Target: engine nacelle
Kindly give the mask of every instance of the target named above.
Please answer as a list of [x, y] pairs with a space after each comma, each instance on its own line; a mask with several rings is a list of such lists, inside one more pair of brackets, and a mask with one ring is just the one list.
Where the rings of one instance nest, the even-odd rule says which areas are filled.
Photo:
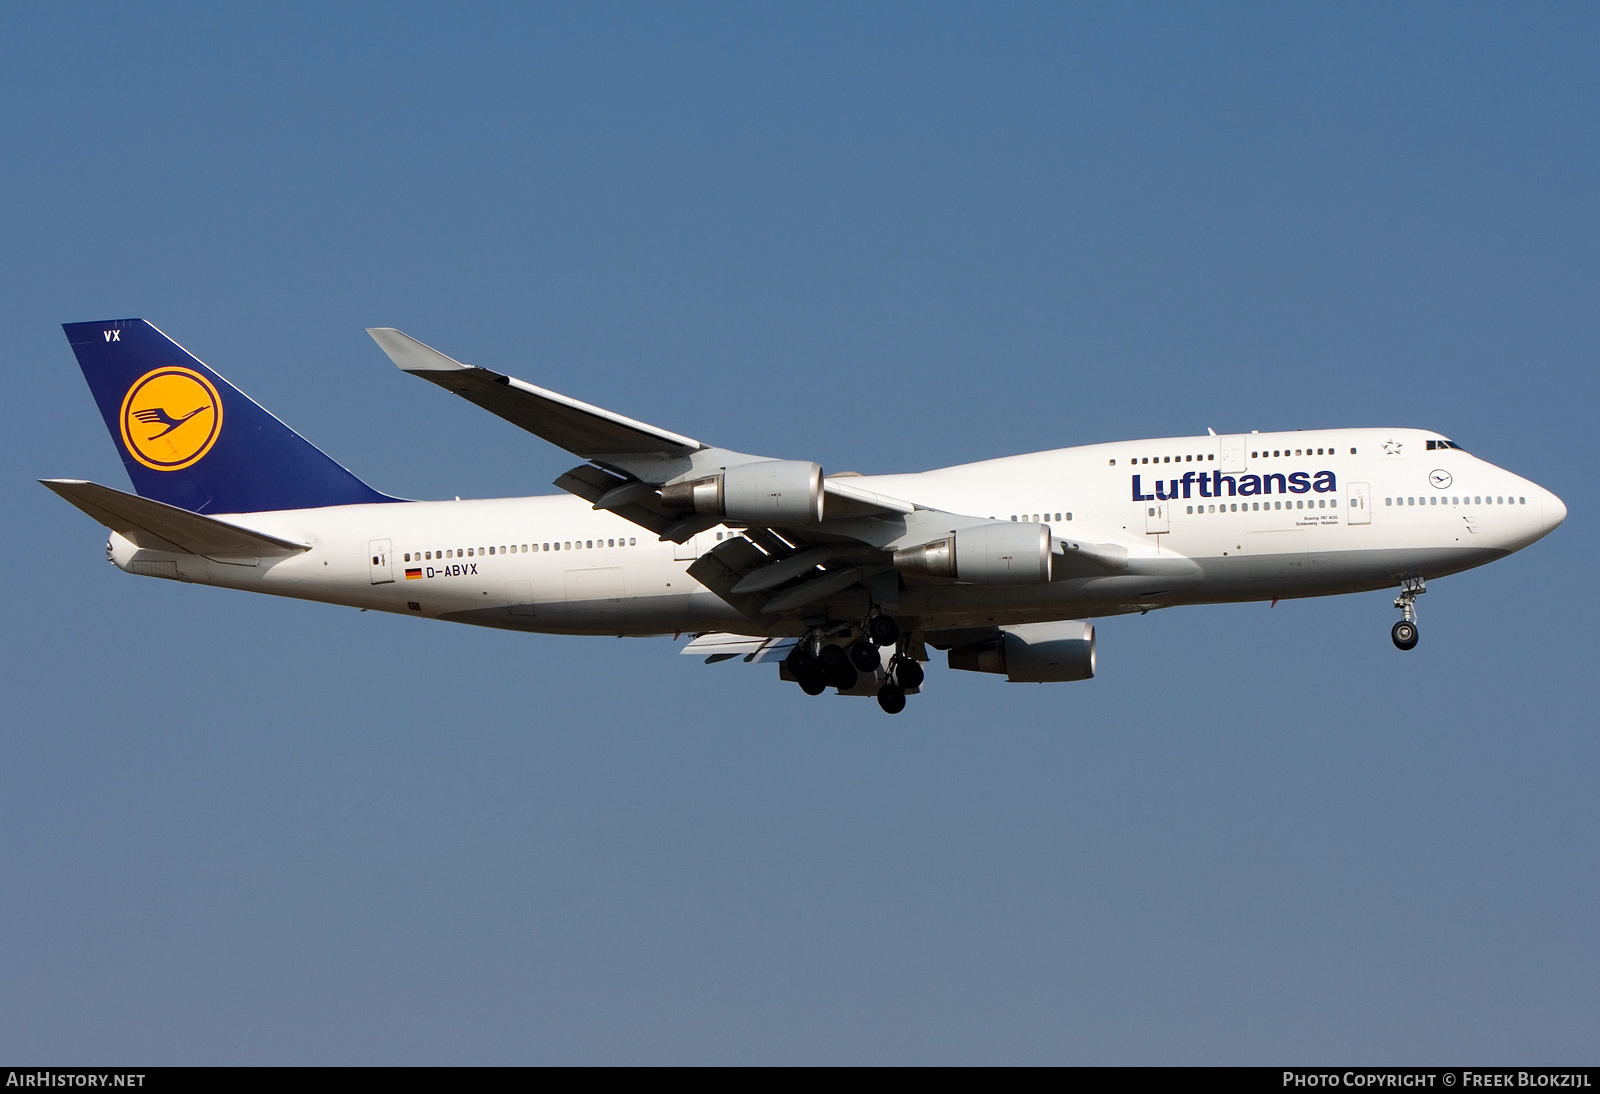
[[898, 550], [894, 554], [894, 567], [902, 573], [943, 578], [984, 586], [1038, 585], [1049, 582], [1051, 577], [1051, 533], [1047, 524], [995, 522], [956, 531], [949, 537], [916, 547]]
[[1005, 674], [1009, 682], [1071, 682], [1093, 678], [1096, 666], [1096, 648], [1094, 627], [1088, 620], [1075, 620], [1005, 627], [999, 636], [949, 649], [948, 662], [951, 669]]
[[721, 516], [740, 523], [758, 526], [777, 526], [818, 523], [822, 519], [824, 495], [821, 466], [813, 462], [777, 460], [735, 465], [716, 475], [666, 486], [660, 492], [662, 500], [668, 506], [707, 516]]

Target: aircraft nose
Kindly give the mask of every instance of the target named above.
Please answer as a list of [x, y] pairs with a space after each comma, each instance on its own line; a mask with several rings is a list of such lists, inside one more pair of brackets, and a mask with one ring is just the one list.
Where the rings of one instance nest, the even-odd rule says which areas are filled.
[[1564, 521], [1567, 515], [1567, 509], [1564, 503], [1558, 497], [1548, 490], [1543, 490], [1542, 515], [1545, 533], [1552, 531]]

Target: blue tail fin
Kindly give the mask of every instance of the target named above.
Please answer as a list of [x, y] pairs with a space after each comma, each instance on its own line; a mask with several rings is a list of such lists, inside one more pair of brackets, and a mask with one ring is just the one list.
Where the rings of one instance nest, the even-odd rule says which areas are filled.
[[70, 343], [138, 494], [198, 513], [241, 513], [399, 500], [375, 491], [227, 382], [152, 325], [139, 319], [63, 324]]

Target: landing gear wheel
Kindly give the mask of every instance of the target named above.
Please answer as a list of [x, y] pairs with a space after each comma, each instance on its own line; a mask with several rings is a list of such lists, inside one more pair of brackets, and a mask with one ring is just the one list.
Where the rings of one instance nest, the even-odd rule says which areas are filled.
[[924, 671], [919, 663], [914, 660], [902, 657], [895, 662], [892, 674], [895, 684], [902, 689], [908, 689], [920, 687], [924, 680]]
[[886, 684], [878, 691], [877, 698], [880, 706], [887, 714], [897, 714], [905, 708], [906, 698], [904, 691], [898, 686], [891, 684]]
[[817, 656], [817, 660], [822, 668], [826, 670], [846, 663], [846, 653], [843, 647], [830, 643], [822, 646]]
[[849, 646], [848, 653], [850, 662], [859, 671], [865, 673], [874, 672], [879, 668], [881, 663], [878, 648], [866, 640], [858, 640]]
[[1395, 624], [1391, 632], [1392, 641], [1397, 648], [1403, 651], [1409, 651], [1417, 645], [1419, 640], [1419, 632], [1416, 624], [1408, 620], [1402, 620]]
[[816, 671], [816, 658], [807, 643], [802, 642], [793, 648], [786, 659], [790, 671], [798, 680], [807, 673]]
[[797, 681], [803, 692], [808, 695], [814, 696], [822, 694], [827, 689], [827, 682], [823, 674], [818, 670], [813, 669], [803, 674], [796, 674]]
[[867, 623], [867, 632], [872, 642], [879, 646], [889, 646], [894, 644], [898, 641], [901, 634], [901, 630], [897, 622], [891, 617], [884, 615], [876, 615]]
[[824, 684], [845, 691], [852, 689], [858, 681], [858, 674], [855, 668], [847, 662], [842, 662], [836, 665], [823, 669]]

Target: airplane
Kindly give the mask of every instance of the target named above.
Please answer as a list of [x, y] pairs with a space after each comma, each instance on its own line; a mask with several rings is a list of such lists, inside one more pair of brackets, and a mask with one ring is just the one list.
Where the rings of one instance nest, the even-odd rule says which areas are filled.
[[1096, 673], [1095, 618], [1189, 605], [1263, 601], [1397, 589], [1393, 645], [1407, 651], [1419, 643], [1416, 602], [1429, 581], [1488, 563], [1538, 541], [1565, 520], [1566, 507], [1551, 491], [1470, 454], [1443, 434], [1415, 428], [1341, 428], [1142, 439], [1062, 448], [907, 474], [825, 473], [817, 462], [730, 451], [567, 397], [490, 369], [463, 364], [391, 327], [367, 331], [394, 364], [585, 460], [554, 481], [564, 494], [480, 500], [408, 501], [375, 491], [143, 319], [64, 324], [64, 330], [133, 484], [134, 494], [79, 479], [40, 482], [108, 529], [107, 560], [128, 573], [496, 628], [550, 634], [691, 637], [685, 655], [770, 664], [805, 693], [872, 696], [892, 715], [923, 687], [930, 648], [944, 652], [950, 669], [1003, 675], [1010, 682], [1077, 682]]

